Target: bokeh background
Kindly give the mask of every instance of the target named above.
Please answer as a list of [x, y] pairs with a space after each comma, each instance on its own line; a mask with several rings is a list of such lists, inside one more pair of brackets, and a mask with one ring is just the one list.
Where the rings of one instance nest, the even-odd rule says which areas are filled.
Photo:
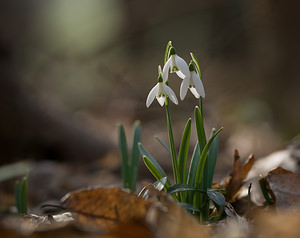
[[[0, 1], [0, 154], [1, 164], [24, 159], [51, 160], [86, 163], [103, 158], [104, 164], [119, 164], [117, 153], [111, 154], [117, 148], [117, 124], [124, 124], [129, 137], [134, 120], [141, 120], [143, 131], [143, 142], [148, 149], [166, 167], [170, 166], [170, 158], [153, 136], [158, 136], [167, 142], [165, 111], [155, 101], [148, 110], [145, 106], [147, 94], [157, 81], [157, 65], [162, 64], [166, 43], [171, 40], [179, 55], [189, 63], [191, 51], [196, 55], [200, 63], [206, 95], [204, 102], [204, 110], [207, 133], [214, 127], [225, 127], [220, 136], [220, 155], [217, 170], [220, 174], [231, 165], [234, 148], [239, 149], [242, 156], [246, 157], [253, 152], [258, 158], [285, 147], [300, 131], [299, 56], [299, 5], [299, 1], [217, 0], [160, 1], [130, 0], [95, 0], [9, 1]], [[183, 128], [188, 117], [193, 117], [193, 109], [198, 102], [189, 92], [186, 99], [177, 106], [171, 106], [176, 142], [178, 146]], [[180, 79], [172, 76], [170, 80], [175, 93], [179, 96]], [[142, 174], [148, 176], [146, 170], [142, 168]]]

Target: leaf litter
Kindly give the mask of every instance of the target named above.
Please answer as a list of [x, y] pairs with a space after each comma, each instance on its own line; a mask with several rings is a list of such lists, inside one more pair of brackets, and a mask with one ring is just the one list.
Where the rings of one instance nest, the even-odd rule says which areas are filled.
[[[269, 193], [274, 201], [274, 205], [265, 205], [261, 206], [254, 204], [251, 200], [251, 188], [248, 189], [248, 197], [239, 197], [240, 191], [254, 162], [254, 157], [250, 155], [246, 162], [242, 164], [238, 151], [236, 149], [234, 156], [233, 169], [225, 183], [213, 187], [226, 189], [225, 218], [217, 222], [209, 224], [201, 224], [188, 212], [184, 208], [177, 204], [173, 198], [163, 191], [158, 191], [153, 185], [147, 185], [147, 200], [126, 190], [115, 187], [105, 188], [101, 187], [84, 189], [69, 193], [62, 198], [60, 206], [61, 212], [55, 215], [41, 216], [32, 214], [25, 216], [2, 216], [0, 226], [1, 237], [43, 237], [101, 237], [105, 238], [130, 237], [158, 238], [163, 237], [183, 237], [187, 238], [202, 237], [300, 237], [300, 232], [298, 228], [300, 223], [300, 174], [280, 168], [271, 171], [263, 178]], [[238, 206], [243, 206], [243, 211], [239, 210]]]

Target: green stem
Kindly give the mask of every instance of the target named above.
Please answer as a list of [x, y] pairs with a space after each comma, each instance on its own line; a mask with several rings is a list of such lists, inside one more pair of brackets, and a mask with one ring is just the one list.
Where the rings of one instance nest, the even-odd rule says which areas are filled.
[[166, 107], [167, 123], [169, 138], [170, 147], [171, 151], [172, 162], [174, 178], [176, 184], [178, 184], [180, 183], [179, 178], [179, 174], [177, 158], [176, 153], [174, 140], [173, 133], [172, 129], [170, 112], [169, 107], [169, 99], [167, 96], [166, 103]]
[[202, 117], [203, 120], [203, 101], [201, 96], [200, 95], [199, 104], [200, 110]]
[[[207, 198], [207, 196], [205, 192], [204, 194], [200, 194], [200, 198], [201, 204], [204, 204], [202, 210], [201, 208], [200, 216], [200, 220], [205, 221], [209, 220], [208, 219], [209, 213], [209, 201]], [[208, 176], [209, 178], [208, 171], [208, 162], [206, 159], [204, 166], [201, 185], [201, 189], [202, 189], [205, 191], [207, 191], [208, 187]], [[199, 102], [200, 111], [202, 119], [202, 124], [204, 136], [204, 146], [206, 143], [206, 138], [204, 126], [203, 106], [203, 102], [202, 97], [200, 97]], [[203, 150], [203, 148], [199, 151], [200, 153], [200, 157]]]

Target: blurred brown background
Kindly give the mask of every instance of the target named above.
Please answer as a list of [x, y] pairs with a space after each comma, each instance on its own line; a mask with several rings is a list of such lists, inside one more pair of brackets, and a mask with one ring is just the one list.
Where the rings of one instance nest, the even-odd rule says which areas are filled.
[[[136, 119], [142, 120], [143, 140], [146, 147], [166, 164], [170, 162], [153, 136], [156, 135], [167, 141], [165, 111], [155, 102], [146, 110], [145, 100], [149, 91], [157, 81], [157, 64], [163, 64], [164, 49], [168, 41], [172, 40], [178, 54], [189, 62], [189, 51], [197, 56], [203, 71], [203, 81], [207, 96], [204, 101], [204, 112], [208, 132], [213, 127], [224, 127], [221, 137], [221, 155], [219, 160], [230, 160], [233, 149], [238, 148], [243, 156], [253, 152], [259, 157], [281, 148], [299, 133], [299, 58], [299, 1], [258, 1], [242, 0], [188, 1], [96, 0], [10, 1], [0, 1], [0, 159], [2, 164], [26, 158], [86, 161], [99, 158], [117, 146], [117, 123], [124, 123], [128, 132]], [[186, 100], [172, 109], [176, 138], [181, 134], [187, 118], [191, 116], [197, 101], [189, 92]], [[179, 97], [180, 80], [174, 76], [172, 87]]]

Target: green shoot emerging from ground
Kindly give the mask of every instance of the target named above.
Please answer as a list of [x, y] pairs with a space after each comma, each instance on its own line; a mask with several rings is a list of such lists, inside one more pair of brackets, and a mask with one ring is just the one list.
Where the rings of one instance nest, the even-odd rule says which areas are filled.
[[25, 177], [20, 181], [16, 181], [15, 186], [15, 197], [17, 210], [19, 215], [22, 215], [27, 214], [27, 178]]
[[138, 144], [141, 140], [141, 129], [140, 122], [136, 121], [134, 125], [133, 136], [132, 149], [130, 154], [128, 151], [128, 149], [127, 142], [124, 128], [121, 124], [119, 127], [119, 145], [121, 153], [122, 161], [122, 173], [123, 187], [130, 190], [133, 192], [137, 191], [136, 190], [136, 185], [137, 177], [139, 162], [140, 152], [139, 154]]
[[[159, 139], [158, 140], [169, 152], [171, 157], [174, 177], [174, 184], [172, 184], [168, 178], [165, 181], [165, 190], [169, 193], [183, 206], [192, 212], [201, 221], [209, 221], [209, 211], [210, 201], [212, 201], [216, 208], [222, 212], [225, 205], [225, 198], [220, 192], [211, 188], [218, 154], [218, 135], [222, 129], [217, 130], [213, 129], [208, 141], [204, 127], [202, 99], [205, 97], [205, 93], [201, 78], [201, 71], [198, 61], [195, 56], [191, 52], [191, 61], [189, 65], [180, 57], [177, 55], [176, 51], [171, 42], [169, 42], [166, 47], [163, 70], [159, 65], [157, 84], [152, 89], [148, 95], [146, 102], [148, 108], [156, 98], [161, 107], [165, 105], [166, 111], [167, 126], [169, 138], [169, 146]], [[182, 80], [180, 88], [180, 100], [184, 99], [189, 89], [194, 96], [199, 100], [199, 106], [195, 106], [194, 115], [194, 120], [197, 137], [197, 142], [194, 147], [194, 151], [190, 161], [190, 167], [187, 169], [188, 159], [188, 154], [192, 125], [192, 118], [188, 119], [182, 135], [179, 152], [176, 151], [171, 120], [170, 103], [179, 104], [174, 91], [170, 88], [168, 79], [169, 73], [175, 72]], [[167, 176], [166, 173], [154, 158], [148, 152], [140, 142], [139, 149], [145, 164], [153, 175], [158, 181]]]

